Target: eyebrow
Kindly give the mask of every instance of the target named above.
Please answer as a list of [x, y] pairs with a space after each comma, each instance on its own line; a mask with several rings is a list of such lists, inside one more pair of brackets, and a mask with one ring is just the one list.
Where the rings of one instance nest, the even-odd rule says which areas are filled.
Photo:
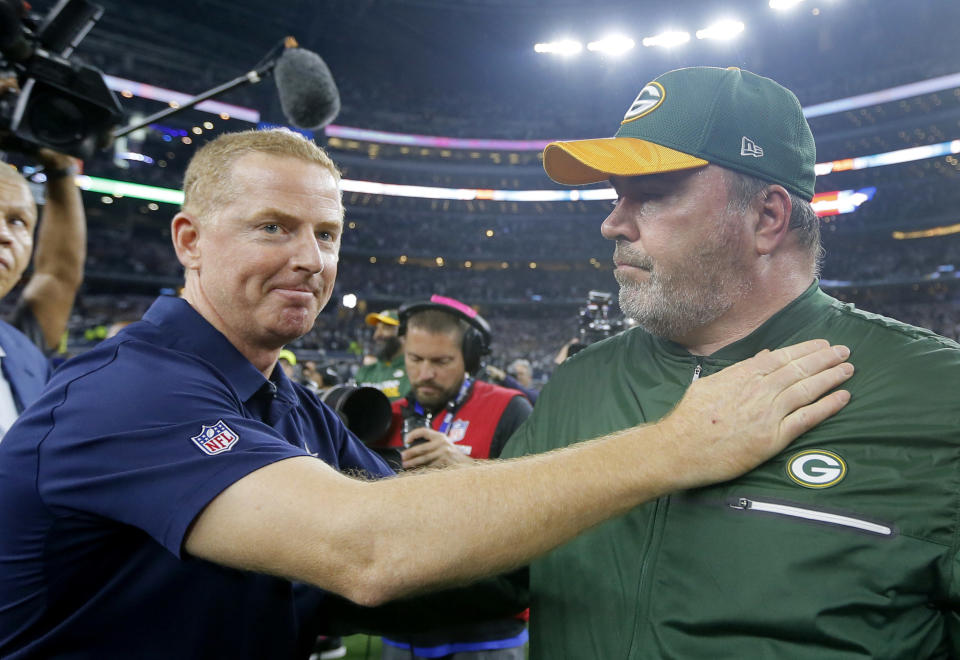
[[414, 358], [423, 360], [434, 361], [447, 360], [451, 360], [455, 359], [456, 355], [445, 355], [438, 357], [430, 357], [424, 356], [412, 351], [408, 351], [408, 355]]
[[35, 205], [32, 209], [30, 204], [10, 203], [7, 208], [8, 215], [16, 215], [28, 221], [32, 225], [36, 225], [38, 218]]
[[[275, 207], [269, 207], [259, 211], [251, 217], [251, 221], [256, 222], [268, 219], [275, 219], [290, 222], [298, 222], [302, 221], [302, 217], [287, 212]], [[320, 225], [326, 227], [343, 227], [343, 218], [341, 217], [336, 220], [325, 220], [321, 221]]]

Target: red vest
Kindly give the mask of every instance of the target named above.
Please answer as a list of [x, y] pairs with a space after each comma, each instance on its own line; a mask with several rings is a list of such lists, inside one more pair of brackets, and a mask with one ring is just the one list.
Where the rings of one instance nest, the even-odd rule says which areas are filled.
[[[518, 391], [498, 386], [482, 381], [475, 381], [465, 402], [455, 411], [445, 433], [457, 446], [470, 447], [465, 453], [472, 458], [485, 459], [490, 458], [490, 448], [495, 430], [506, 407], [514, 397], [524, 395]], [[410, 407], [410, 402], [405, 398], [392, 403], [393, 416], [390, 429], [386, 437], [385, 445], [391, 447], [402, 447], [403, 410]], [[433, 429], [440, 430], [449, 411], [445, 408], [434, 416], [431, 423]]]

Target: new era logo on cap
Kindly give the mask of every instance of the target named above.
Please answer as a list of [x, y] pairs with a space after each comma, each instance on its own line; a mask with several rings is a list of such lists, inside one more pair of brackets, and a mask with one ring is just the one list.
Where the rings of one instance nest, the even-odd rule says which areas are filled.
[[742, 138], [740, 156], [752, 156], [758, 158], [763, 157], [764, 153], [763, 149], [752, 140], [744, 135]]

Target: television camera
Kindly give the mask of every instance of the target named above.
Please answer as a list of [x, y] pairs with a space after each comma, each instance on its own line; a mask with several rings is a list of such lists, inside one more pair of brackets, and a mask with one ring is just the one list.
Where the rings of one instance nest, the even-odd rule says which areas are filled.
[[0, 89], [0, 149], [31, 154], [44, 147], [84, 159], [109, 146], [112, 141], [112, 130], [123, 117], [121, 106], [98, 69], [72, 59], [75, 48], [103, 14], [103, 8], [86, 0], [60, 0], [43, 18], [31, 12], [23, 0], [0, 0], [0, 70], [5, 71]]

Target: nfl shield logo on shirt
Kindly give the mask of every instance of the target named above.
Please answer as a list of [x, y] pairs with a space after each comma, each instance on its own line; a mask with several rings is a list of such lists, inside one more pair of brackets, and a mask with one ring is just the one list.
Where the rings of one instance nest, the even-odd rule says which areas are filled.
[[466, 434], [467, 429], [469, 425], [469, 420], [457, 420], [453, 422], [450, 430], [447, 435], [451, 441], [455, 443], [463, 440]]
[[191, 437], [191, 439], [202, 451], [209, 455], [215, 455], [222, 452], [230, 450], [240, 437], [228, 427], [222, 420], [219, 420], [211, 426], [203, 425], [200, 434]]

